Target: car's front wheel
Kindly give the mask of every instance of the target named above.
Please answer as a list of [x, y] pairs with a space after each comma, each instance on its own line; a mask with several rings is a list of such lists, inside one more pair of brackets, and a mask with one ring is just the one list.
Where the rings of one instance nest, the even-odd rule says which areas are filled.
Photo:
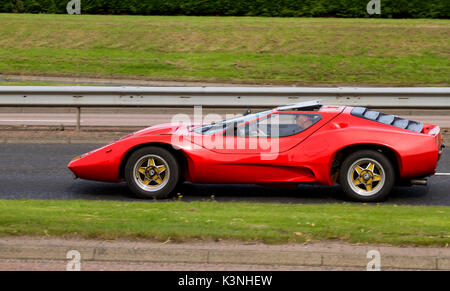
[[346, 157], [341, 165], [339, 181], [346, 195], [352, 200], [363, 202], [373, 202], [383, 200], [391, 191], [395, 181], [395, 171], [393, 165], [385, 155], [380, 152], [372, 150], [362, 150], [353, 153]]
[[131, 155], [127, 161], [125, 168], [125, 179], [131, 191], [139, 197], [142, 198], [167, 198], [175, 188], [178, 182], [180, 175], [178, 162], [170, 152], [162, 148], [150, 146], [138, 150]]

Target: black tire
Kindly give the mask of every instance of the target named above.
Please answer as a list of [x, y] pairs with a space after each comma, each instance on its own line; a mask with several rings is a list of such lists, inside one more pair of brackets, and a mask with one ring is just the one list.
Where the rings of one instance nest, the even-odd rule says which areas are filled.
[[[137, 197], [147, 199], [149, 198], [158, 199], [168, 198], [172, 193], [178, 184], [180, 177], [180, 168], [178, 163], [174, 156], [168, 151], [162, 148], [154, 146], [150, 146], [140, 149], [131, 154], [126, 163], [124, 172], [125, 178], [129, 188]], [[156, 181], [151, 180], [152, 182], [156, 184], [155, 189], [151, 189], [150, 184], [146, 186], [141, 180], [145, 179], [145, 181], [152, 179], [150, 177], [150, 172], [146, 172], [140, 174], [135, 171], [136, 167], [139, 167], [138, 163], [144, 160], [146, 158], [152, 158], [155, 163], [160, 162], [160, 166], [164, 165], [168, 174], [167, 181], [160, 178], [161, 183], [159, 186]], [[158, 177], [161, 174], [157, 173]]]
[[[353, 201], [364, 202], [372, 202], [383, 201], [391, 191], [395, 182], [395, 171], [391, 161], [382, 153], [374, 150], [361, 150], [351, 154], [346, 157], [341, 165], [340, 170], [339, 181], [346, 196]], [[370, 162], [375, 166], [370, 167]], [[363, 166], [367, 165], [368, 170]], [[372, 167], [373, 171], [369, 171]], [[353, 181], [353, 185], [351, 185], [351, 181]], [[361, 166], [357, 166], [361, 163]]]

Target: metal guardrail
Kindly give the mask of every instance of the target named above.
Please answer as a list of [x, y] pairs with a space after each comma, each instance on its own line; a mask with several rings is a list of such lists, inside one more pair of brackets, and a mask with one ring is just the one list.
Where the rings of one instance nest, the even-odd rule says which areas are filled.
[[0, 106], [59, 106], [63, 107], [112, 106], [117, 107], [128, 106], [175, 106], [173, 107], [199, 105], [217, 107], [240, 107], [244, 106], [259, 107], [275, 106], [301, 102], [307, 100], [321, 98], [324, 104], [366, 106], [374, 107], [431, 108], [450, 108], [450, 87], [409, 88], [377, 88], [345, 87], [331, 88], [321, 87], [317, 88], [305, 87], [105, 87], [83, 86], [1, 86], [0, 91]]
[[85, 107], [190, 107], [198, 105], [212, 107], [272, 107], [315, 99], [322, 99], [322, 104], [394, 108], [430, 108], [445, 109], [450, 108], [450, 87], [109, 87], [87, 86], [0, 86], [0, 106], [29, 106], [52, 107], [77, 107], [77, 126], [79, 130], [80, 114], [80, 108]]

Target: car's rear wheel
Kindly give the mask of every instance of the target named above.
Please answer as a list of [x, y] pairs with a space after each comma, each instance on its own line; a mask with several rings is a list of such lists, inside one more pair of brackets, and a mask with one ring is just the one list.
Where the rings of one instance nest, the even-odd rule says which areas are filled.
[[371, 202], [380, 201], [386, 198], [391, 191], [395, 181], [395, 172], [392, 164], [387, 157], [378, 151], [370, 150], [362, 150], [353, 153], [346, 157], [341, 165], [339, 181], [347, 197], [353, 200], [363, 202]]
[[150, 146], [138, 150], [131, 155], [127, 161], [125, 168], [125, 179], [131, 191], [137, 196], [141, 198], [167, 198], [175, 188], [179, 180], [180, 175], [178, 162], [170, 152], [162, 148]]

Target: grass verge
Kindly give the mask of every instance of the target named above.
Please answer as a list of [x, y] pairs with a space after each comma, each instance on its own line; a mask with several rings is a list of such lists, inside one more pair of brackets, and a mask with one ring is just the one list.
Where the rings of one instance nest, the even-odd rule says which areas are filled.
[[302, 242], [324, 240], [340, 240], [352, 243], [373, 243], [399, 245], [433, 245], [446, 246], [450, 241], [450, 207], [397, 206], [393, 205], [321, 204], [304, 205], [290, 204], [217, 202], [213, 201], [193, 202], [157, 202], [153, 203], [137, 202], [69, 201], [0, 200], [0, 236], [11, 235], [60, 236], [64, 237], [75, 236], [102, 239], [131, 238], [146, 238], [164, 241], [170, 239], [176, 241], [185, 241], [195, 239], [233, 239], [247, 241], [259, 241], [270, 243]]
[[98, 77], [155, 80], [227, 82], [263, 84], [295, 84], [299, 85], [322, 84], [364, 84], [401, 86], [414, 85], [449, 85], [450, 63], [448, 37], [450, 33], [449, 20], [412, 19], [408, 20], [376, 19], [298, 18], [226, 17], [143, 16], [0, 14], [0, 73], [7, 74]]

